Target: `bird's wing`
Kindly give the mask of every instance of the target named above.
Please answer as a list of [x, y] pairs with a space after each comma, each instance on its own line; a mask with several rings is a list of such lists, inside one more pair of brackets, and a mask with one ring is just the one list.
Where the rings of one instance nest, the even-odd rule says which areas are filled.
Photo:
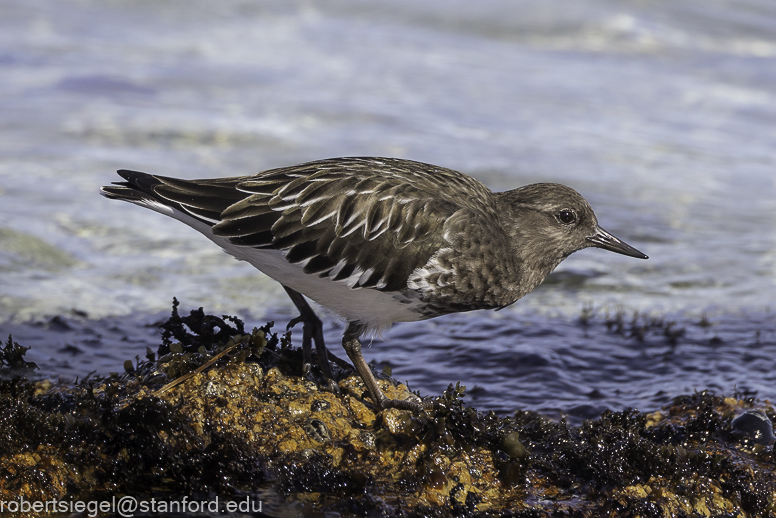
[[212, 226], [213, 235], [225, 238], [235, 245], [284, 251], [286, 260], [302, 265], [306, 273], [345, 281], [353, 288], [370, 287], [388, 291], [407, 290], [407, 279], [414, 270], [423, 266], [438, 249], [450, 245], [441, 230], [447, 220], [460, 211], [488, 212], [491, 191], [477, 180], [452, 170], [405, 160], [377, 158], [342, 158], [324, 160], [262, 172], [251, 176], [204, 180], [184, 180], [123, 170], [118, 172], [127, 182], [102, 188], [105, 195], [137, 202], [145, 199], [181, 210]]
[[407, 289], [407, 279], [414, 270], [424, 265], [438, 249], [449, 244], [440, 230], [449, 217], [468, 205], [485, 205], [490, 191], [477, 181], [454, 171], [409, 161], [388, 159], [355, 158], [326, 160], [261, 173], [245, 179], [235, 186], [247, 196], [221, 212], [221, 222], [212, 227], [214, 234], [229, 239], [233, 244], [286, 251], [286, 261], [302, 264], [305, 272], [348, 282], [351, 287], [371, 287], [388, 291]]

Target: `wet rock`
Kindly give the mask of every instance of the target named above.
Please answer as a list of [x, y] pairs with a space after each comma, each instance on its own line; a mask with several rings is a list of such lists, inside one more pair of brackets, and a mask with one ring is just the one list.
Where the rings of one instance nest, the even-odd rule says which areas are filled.
[[733, 432], [752, 440], [756, 443], [762, 445], [766, 445], [776, 441], [776, 436], [774, 436], [772, 422], [762, 410], [750, 410], [733, 420], [731, 424]]
[[[378, 411], [364, 395], [364, 384], [352, 373], [336, 370], [340, 394], [329, 392], [302, 376], [300, 352], [266, 326], [248, 333], [235, 318], [211, 319], [199, 312], [190, 320], [203, 334], [193, 337], [174, 322], [168, 326], [170, 345], [157, 361], [141, 361], [129, 372], [70, 385], [12, 379], [0, 381], [0, 472], [0, 499], [107, 498], [117, 494], [152, 494], [158, 497], [256, 495], [272, 500], [287, 514], [411, 516], [709, 516], [732, 515], [766, 516], [773, 513], [776, 488], [773, 451], [752, 447], [769, 432], [755, 427], [753, 441], [739, 441], [734, 432], [753, 428], [741, 418], [748, 415], [761, 425], [773, 415], [772, 406], [749, 399], [724, 398], [705, 392], [676, 398], [671, 405], [652, 413], [606, 411], [600, 417], [573, 428], [527, 411], [505, 418], [471, 408], [463, 402], [464, 388], [452, 386], [436, 399], [436, 408], [421, 415], [395, 409]], [[405, 386], [385, 379], [378, 381], [389, 399], [416, 398]]]

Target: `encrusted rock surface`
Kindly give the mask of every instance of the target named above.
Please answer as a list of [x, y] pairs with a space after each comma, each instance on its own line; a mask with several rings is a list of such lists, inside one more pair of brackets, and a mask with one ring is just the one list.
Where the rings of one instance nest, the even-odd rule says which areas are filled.
[[[677, 397], [671, 405], [656, 413], [609, 412], [576, 428], [527, 412], [507, 418], [477, 411], [462, 402], [463, 388], [452, 387], [437, 399], [437, 408], [421, 416], [394, 409], [376, 412], [358, 376], [338, 369], [340, 394], [328, 392], [301, 374], [301, 353], [265, 328], [246, 333], [237, 319], [220, 319], [199, 313], [182, 319], [174, 312], [159, 357], [131, 365], [128, 373], [67, 386], [15, 378], [0, 382], [0, 500], [9, 501], [23, 496], [29, 500], [105, 498], [125, 494], [163, 498], [257, 495], [274, 505], [263, 509], [270, 514], [321, 516], [326, 512], [347, 516], [644, 516], [772, 516], [776, 494], [773, 448], [731, 431], [731, 420], [754, 406], [775, 417], [770, 403], [702, 393]], [[379, 380], [388, 398], [418, 397], [390, 379]], [[17, 346], [9, 340], [5, 350], [20, 362]], [[184, 320], [193, 333], [176, 325]]]

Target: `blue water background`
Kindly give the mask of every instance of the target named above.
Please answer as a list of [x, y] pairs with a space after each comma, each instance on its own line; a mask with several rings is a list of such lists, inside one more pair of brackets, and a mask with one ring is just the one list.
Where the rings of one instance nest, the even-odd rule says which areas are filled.
[[[709, 388], [719, 392], [756, 391], [761, 398], [774, 398], [776, 243], [776, 6], [771, 0], [639, 2], [631, 1], [322, 1], [140, 2], [1, 0], [0, 17], [0, 334], [14, 333], [46, 375], [68, 379], [94, 371], [107, 374], [159, 342], [155, 323], [168, 312], [173, 295], [187, 308], [240, 315], [251, 326], [272, 319], [283, 325], [295, 313], [280, 287], [250, 267], [233, 260], [195, 232], [157, 214], [100, 197], [97, 192], [121, 167], [186, 178], [240, 175], [319, 158], [355, 155], [393, 156], [428, 162], [464, 171], [498, 191], [537, 181], [561, 182], [576, 188], [591, 202], [603, 227], [651, 256], [648, 262], [590, 249], [571, 256], [538, 290], [503, 312], [453, 315], [428, 322], [398, 325], [364, 351], [368, 360], [392, 365], [394, 375], [424, 393], [437, 393], [452, 381], [467, 385], [473, 405], [503, 413], [526, 408], [577, 419], [594, 416], [604, 408], [656, 409], [674, 395]], [[341, 323], [327, 316], [327, 341], [337, 353]], [[635, 314], [649, 324], [645, 337], [631, 336]], [[618, 333], [617, 314], [631, 325]], [[586, 311], [595, 314], [585, 326], [579, 318]]]

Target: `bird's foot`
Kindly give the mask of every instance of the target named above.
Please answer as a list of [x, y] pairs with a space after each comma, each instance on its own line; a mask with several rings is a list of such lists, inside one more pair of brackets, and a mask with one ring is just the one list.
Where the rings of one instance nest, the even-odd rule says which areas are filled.
[[401, 410], [408, 410], [415, 414], [421, 414], [427, 411], [434, 410], [436, 409], [437, 405], [435, 401], [430, 399], [426, 400], [422, 400], [419, 398], [404, 400], [385, 398], [379, 402], [377, 406], [383, 410], [391, 408], [395, 408]]
[[325, 375], [317, 377], [314, 375], [312, 367], [312, 363], [303, 363], [302, 367], [303, 375], [306, 379], [318, 385], [322, 390], [336, 394], [340, 394], [341, 392], [338, 385], [334, 379], [325, 377]]
[[286, 327], [286, 331], [289, 331], [299, 323], [304, 321], [303, 317], [304, 316], [300, 315], [289, 321]]
[[414, 395], [408, 400], [388, 399], [381, 389], [370, 367], [366, 362], [361, 352], [362, 346], [359, 338], [365, 329], [364, 324], [357, 322], [349, 322], [343, 337], [343, 347], [348, 355], [366, 387], [371, 400], [379, 410], [394, 408], [411, 411], [417, 414], [423, 413], [424, 411], [434, 409], [436, 405], [432, 400], [423, 401]]
[[[301, 322], [303, 325], [303, 337], [302, 341], [303, 357], [303, 366], [302, 364], [303, 375], [309, 380], [319, 385], [323, 385], [325, 389], [336, 394], [341, 393], [335, 380], [329, 363], [327, 350], [323, 341], [322, 325], [321, 320], [311, 313], [307, 315], [302, 314], [290, 320], [286, 328], [288, 332], [297, 324]], [[317, 379], [313, 373], [312, 364], [312, 344], [314, 341], [316, 348], [316, 358], [323, 380]]]
[[330, 378], [325, 375], [316, 376], [313, 371], [313, 364], [309, 363], [303, 363], [302, 367], [303, 375], [306, 379], [318, 385], [322, 390], [336, 394], [340, 394], [341, 392], [337, 382], [332, 378]]

